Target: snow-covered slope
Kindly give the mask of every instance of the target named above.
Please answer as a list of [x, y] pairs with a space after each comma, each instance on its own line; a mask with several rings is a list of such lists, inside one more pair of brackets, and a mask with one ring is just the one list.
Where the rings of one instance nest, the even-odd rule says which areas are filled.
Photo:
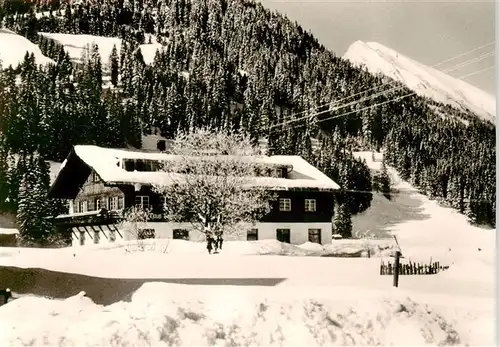
[[107, 64], [114, 45], [116, 46], [118, 55], [120, 54], [121, 44], [121, 39], [117, 38], [88, 35], [79, 35], [56, 33], [49, 33], [41, 32], [40, 35], [58, 42], [63, 45], [72, 60], [77, 62], [81, 61], [85, 48], [93, 44], [97, 44], [103, 65]]
[[[353, 234], [371, 234], [376, 238], [387, 237], [392, 234], [397, 235], [401, 247], [405, 256], [415, 260], [418, 259], [423, 261], [431, 257], [445, 259], [451, 262], [475, 262], [470, 259], [479, 259], [483, 262], [489, 264], [490, 269], [494, 268], [495, 245], [496, 241], [495, 229], [470, 225], [464, 215], [451, 208], [447, 208], [419, 193], [417, 189], [400, 177], [395, 169], [388, 165], [388, 172], [391, 179], [391, 186], [393, 191], [390, 201], [380, 194], [374, 194], [370, 209], [353, 217]], [[359, 152], [354, 152], [353, 156], [364, 159], [373, 173], [380, 171], [383, 153]]]
[[53, 63], [53, 60], [43, 55], [39, 47], [24, 37], [10, 30], [4, 28], [0, 28], [0, 59], [3, 68], [8, 68], [11, 64], [14, 69], [23, 61], [27, 51], [34, 54], [36, 63], [44, 65], [48, 63]]
[[[85, 48], [97, 43], [103, 66], [108, 65], [113, 46], [116, 46], [118, 55], [120, 54], [122, 41], [120, 38], [99, 36], [80, 34], [74, 34], [52, 33], [41, 32], [40, 34], [45, 37], [53, 40], [62, 44], [72, 60], [76, 62], [81, 62]], [[154, 36], [147, 36], [147, 42], [151, 41], [151, 43], [140, 45], [140, 48], [146, 64], [150, 64], [153, 62], [156, 51], [162, 49], [162, 45], [157, 43]]]
[[403, 83], [419, 95], [428, 97], [436, 101], [451, 105], [460, 109], [471, 111], [484, 119], [494, 122], [496, 110], [496, 100], [493, 96], [457, 78], [448, 75], [433, 68], [420, 63], [376, 42], [355, 41], [343, 56], [356, 65], [366, 67], [371, 73], [381, 73]]

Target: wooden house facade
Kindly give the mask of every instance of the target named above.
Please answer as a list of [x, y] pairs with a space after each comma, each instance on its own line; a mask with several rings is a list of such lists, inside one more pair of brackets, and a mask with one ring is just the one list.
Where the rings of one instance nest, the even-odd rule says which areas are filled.
[[[165, 173], [159, 172], [160, 162], [172, 158], [167, 154], [103, 148], [93, 146], [75, 146], [64, 162], [48, 193], [50, 197], [68, 200], [68, 213], [55, 217], [57, 227], [72, 234], [74, 246], [141, 238], [168, 238], [201, 241], [205, 236], [193, 230], [190, 223], [177, 223], [169, 222], [164, 212], [164, 198], [151, 189], [160, 175]], [[246, 232], [245, 239], [250, 240], [276, 239], [282, 242], [301, 244], [308, 241], [323, 244], [332, 242], [332, 218], [334, 211], [334, 194], [338, 187], [335, 183], [300, 157], [294, 156], [276, 156], [264, 158], [269, 168], [267, 172], [270, 188], [276, 192], [278, 199], [273, 201], [271, 211]], [[152, 214], [148, 222], [142, 225], [137, 234], [133, 235], [123, 227], [121, 212], [133, 206], [139, 206], [149, 209]]]

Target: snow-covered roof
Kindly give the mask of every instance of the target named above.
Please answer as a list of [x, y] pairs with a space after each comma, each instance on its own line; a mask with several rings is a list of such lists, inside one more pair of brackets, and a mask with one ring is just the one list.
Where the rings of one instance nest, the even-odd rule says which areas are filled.
[[[74, 149], [74, 154], [99, 175], [101, 179], [109, 184], [131, 184], [154, 185], [167, 185], [172, 182], [182, 180], [183, 175], [179, 174], [166, 173], [161, 171], [126, 171], [122, 165], [122, 161], [129, 159], [149, 160], [162, 162], [183, 159], [178, 156], [169, 154], [137, 151], [121, 149], [112, 149], [89, 145], [76, 145]], [[257, 156], [253, 157], [240, 157], [241, 160], [249, 160], [261, 164], [289, 168], [288, 178], [264, 177], [255, 177], [253, 185], [265, 187], [277, 190], [304, 188], [324, 190], [334, 190], [339, 189], [338, 185], [320, 171], [299, 156]]]

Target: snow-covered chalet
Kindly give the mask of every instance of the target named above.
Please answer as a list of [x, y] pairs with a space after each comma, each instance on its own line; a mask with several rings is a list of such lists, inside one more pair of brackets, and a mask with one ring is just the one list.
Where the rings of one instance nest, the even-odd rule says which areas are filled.
[[[160, 170], [161, 163], [173, 159], [173, 155], [162, 152], [143, 151], [124, 149], [113, 149], [87, 145], [76, 145], [64, 161], [58, 174], [49, 190], [49, 197], [69, 200], [69, 213], [55, 217], [57, 228], [72, 233], [73, 246], [145, 238], [168, 238], [200, 241], [204, 236], [192, 229], [190, 223], [169, 223], [163, 211], [164, 198], [153, 191], [153, 186], [164, 181], [166, 173]], [[263, 177], [260, 183], [277, 193], [278, 199], [274, 201], [271, 212], [246, 231], [246, 240], [276, 239], [282, 242], [301, 244], [308, 241], [323, 244], [330, 243], [332, 238], [332, 218], [334, 211], [334, 193], [340, 187], [316, 168], [298, 156], [259, 156], [254, 159], [267, 167], [267, 177]], [[143, 227], [137, 235], [129, 235], [123, 227], [120, 211], [135, 205], [152, 210], [152, 218]]]

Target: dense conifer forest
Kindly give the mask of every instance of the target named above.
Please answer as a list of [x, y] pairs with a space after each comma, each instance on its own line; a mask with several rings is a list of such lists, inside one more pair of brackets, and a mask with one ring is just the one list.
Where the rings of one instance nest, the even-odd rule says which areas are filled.
[[[44, 54], [56, 61], [53, 65], [37, 66], [33, 56], [27, 55], [19, 67], [2, 66], [0, 77], [0, 210], [18, 214], [20, 228], [50, 228], [38, 221], [43, 214], [60, 212], [39, 196], [48, 189], [47, 168], [39, 158], [62, 162], [74, 144], [93, 144], [112, 147], [122, 147], [128, 144], [140, 147], [141, 135], [158, 128], [162, 135], [170, 138], [180, 131], [206, 127], [216, 130], [233, 129], [249, 133], [255, 141], [264, 137], [268, 139], [270, 154], [297, 154], [314, 164], [342, 186], [338, 199], [340, 213], [336, 221], [341, 233], [350, 235], [350, 223], [345, 220], [369, 207], [373, 196], [368, 192], [378, 188], [390, 199], [385, 174], [373, 179], [366, 164], [352, 156], [351, 150], [385, 150], [386, 164], [396, 168], [400, 174], [427, 195], [461, 211], [474, 223], [495, 225], [495, 126], [473, 115], [415, 95], [371, 108], [366, 107], [403, 96], [412, 92], [404, 86], [381, 95], [379, 91], [393, 89], [394, 84], [378, 89], [376, 95], [367, 89], [389, 82], [387, 78], [371, 74], [336, 56], [299, 25], [251, 0], [105, 0], [72, 2], [71, 6], [58, 1], [37, 3], [18, 1], [6, 2], [0, 12], [2, 25], [38, 44]], [[81, 64], [74, 64], [60, 44], [42, 36], [40, 32], [96, 35], [122, 38], [121, 53], [116, 50], [109, 56], [100, 57], [97, 46], [90, 47]], [[156, 53], [153, 64], [146, 63], [138, 46], [149, 42], [152, 36], [165, 47]], [[330, 108], [329, 103], [345, 99], [352, 104], [340, 109]], [[319, 139], [319, 148], [313, 150], [311, 138]], [[27, 188], [41, 192], [34, 196], [25, 193]], [[40, 235], [39, 231], [30, 230], [29, 235]]]

